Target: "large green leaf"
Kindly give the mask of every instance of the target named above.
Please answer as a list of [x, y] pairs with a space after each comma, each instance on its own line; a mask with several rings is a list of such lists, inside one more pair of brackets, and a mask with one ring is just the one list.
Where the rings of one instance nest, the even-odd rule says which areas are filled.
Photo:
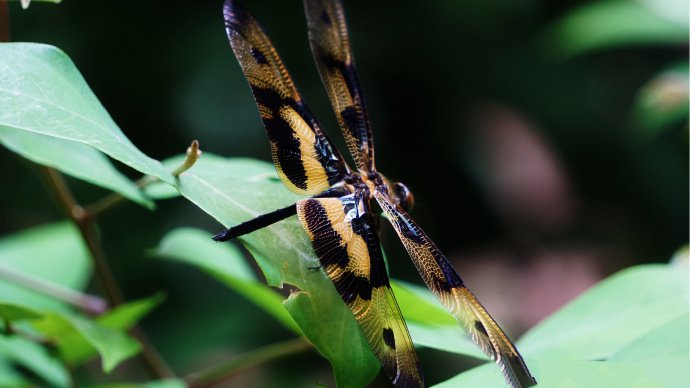
[[284, 298], [257, 279], [241, 251], [235, 246], [231, 244], [219, 244], [210, 239], [210, 234], [201, 230], [189, 228], [181, 228], [168, 233], [163, 239], [156, 250], [157, 255], [194, 265], [204, 270], [261, 308], [280, 322], [287, 328], [301, 335], [301, 331], [282, 303]]
[[[527, 357], [526, 362], [535, 376], [539, 387], [577, 387], [598, 388], [621, 387], [638, 387], [673, 388], [685, 386], [690, 379], [690, 370], [687, 359], [661, 360], [649, 360], [634, 362], [591, 361], [567, 359], [556, 357], [541, 357], [537, 358]], [[505, 383], [499, 369], [492, 364], [486, 364], [466, 372], [435, 386], [439, 388], [463, 387], [504, 388]]]
[[602, 1], [591, 2], [569, 14], [555, 25], [549, 33], [548, 37], [551, 48], [561, 56], [570, 57], [595, 50], [624, 45], [667, 44], [687, 44], [688, 38], [687, 26], [671, 22], [667, 19], [652, 12], [645, 6], [629, 1]]
[[[28, 43], [0, 43], [0, 127], [4, 127], [5, 136], [20, 137], [8, 131], [25, 131], [21, 141], [14, 139], [14, 144], [46, 143], [45, 140], [27, 139], [27, 134], [36, 134], [88, 145], [145, 174], [154, 176], [173, 185], [174, 178], [159, 162], [145, 155], [133, 145], [121, 131], [94, 95], [70, 59], [61, 50], [48, 45]], [[59, 165], [62, 156], [84, 149], [79, 147], [65, 147], [65, 142], [56, 142], [55, 152], [49, 152], [44, 158], [49, 159], [53, 165]], [[123, 194], [131, 195], [131, 187], [122, 188], [122, 181], [109, 180], [110, 185], [119, 188]], [[83, 167], [81, 173], [91, 177], [93, 183], [101, 182], [93, 177], [94, 167]], [[34, 152], [37, 145], [32, 145]]]
[[[607, 359], [638, 338], [653, 330], [689, 314], [688, 277], [687, 268], [681, 268], [668, 265], [650, 264], [633, 267], [619, 272], [603, 281], [533, 328], [523, 336], [518, 345], [524, 355], [549, 356], [579, 360], [594, 360]], [[679, 332], [674, 334], [677, 339], [681, 339]]]
[[[22, 274], [27, 277], [34, 278], [76, 290], [83, 289], [89, 279], [91, 272], [91, 262], [79, 233], [73, 225], [67, 222], [41, 226], [0, 239], [0, 267]], [[17, 303], [40, 311], [45, 310], [56, 310], [65, 311], [65, 305], [55, 299], [20, 286], [5, 279], [0, 278], [0, 296], [4, 301]]]
[[[656, 265], [638, 265], [619, 272], [595, 286], [529, 331], [518, 343], [527, 364], [541, 386], [605, 387], [618, 386], [631, 386], [676, 387], [681, 382], [690, 381], [690, 370], [687, 366], [687, 357], [690, 351], [688, 341], [689, 292], [688, 267], [683, 265]], [[502, 387], [503, 380], [498, 369], [489, 363], [461, 374], [439, 385], [444, 387], [463, 386]]]
[[[367, 344], [352, 314], [340, 298], [331, 282], [323, 272], [313, 269], [320, 265], [313, 254], [309, 241], [295, 216], [279, 223], [245, 236], [240, 239], [253, 255], [271, 286], [282, 287], [284, 282], [299, 288], [285, 302], [286, 307], [305, 335], [331, 363], [339, 386], [365, 386], [375, 376], [380, 366]], [[273, 167], [268, 163], [245, 159], [225, 159], [206, 153], [192, 168], [180, 176], [178, 187], [183, 195], [224, 225], [234, 225], [275, 209], [290, 205], [300, 198], [286, 189], [279, 180]], [[173, 158], [163, 164], [173, 166], [180, 164], [181, 158]]]
[[616, 352], [610, 359], [617, 361], [635, 361], [655, 359], [678, 359], [687, 360], [690, 353], [690, 336], [688, 330], [690, 327], [690, 316], [687, 314], [682, 314], [676, 318], [668, 321], [640, 336], [633, 341]]

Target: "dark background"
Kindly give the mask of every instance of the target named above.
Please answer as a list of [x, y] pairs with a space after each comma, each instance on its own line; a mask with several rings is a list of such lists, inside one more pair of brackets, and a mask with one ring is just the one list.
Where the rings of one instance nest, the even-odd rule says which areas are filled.
[[[639, 100], [644, 86], [666, 68], [679, 62], [685, 67], [684, 103], [687, 107], [687, 42], [630, 42], [567, 56], [568, 42], [555, 39], [554, 26], [587, 1], [447, 1], [347, 2], [346, 9], [358, 68], [375, 133], [377, 167], [391, 179], [405, 182], [416, 194], [413, 215], [456, 266], [462, 276], [494, 315], [516, 336], [609, 273], [637, 263], [665, 261], [688, 240], [688, 123], [686, 114], [653, 125], [639, 117]], [[192, 139], [199, 139], [203, 152], [270, 160], [270, 149], [249, 90], [225, 37], [220, 1], [65, 1], [59, 5], [34, 3], [24, 12], [17, 3], [10, 3], [11, 40], [48, 43], [65, 50], [125, 134], [145, 153], [159, 160], [183, 152]], [[176, 370], [183, 374], [228, 357], [289, 336], [278, 324], [207, 276], [176, 264], [154, 261], [146, 253], [168, 231], [179, 226], [197, 226], [215, 233], [221, 226], [192, 205], [180, 199], [160, 203], [155, 213], [127, 203], [105, 217], [100, 225], [104, 243], [128, 300], [165, 290], [169, 300], [142, 324]], [[309, 50], [301, 1], [244, 1], [266, 29], [309, 105], [341, 150], [346, 152]], [[14, 187], [2, 192], [0, 233], [9, 233], [63, 217], [30, 164], [2, 149], [0, 153], [0, 178]], [[327, 362], [309, 353], [286, 363], [275, 363], [241, 375], [233, 383], [259, 384], [290, 375], [287, 385], [330, 380]], [[405, 253], [389, 228], [382, 231], [394, 277], [419, 282]], [[70, 179], [80, 201], [87, 203], [105, 193], [80, 182]], [[465, 362], [436, 352], [421, 351], [422, 365]], [[123, 366], [116, 375], [141, 374], [135, 366]], [[431, 382], [450, 376], [445, 371], [428, 371]]]

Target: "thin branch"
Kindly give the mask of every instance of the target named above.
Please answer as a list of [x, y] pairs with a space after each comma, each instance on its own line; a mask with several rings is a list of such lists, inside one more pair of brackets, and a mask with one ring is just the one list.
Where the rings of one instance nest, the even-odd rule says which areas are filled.
[[[103, 214], [115, 207], [119, 203], [123, 202], [126, 198], [120, 194], [115, 192], [113, 192], [91, 204], [84, 207], [85, 217], [91, 219], [97, 219]], [[139, 189], [141, 189], [159, 180], [155, 177], [146, 175], [136, 181], [135, 184]]]
[[211, 386], [230, 378], [235, 375], [258, 365], [307, 350], [312, 348], [312, 343], [301, 337], [261, 347], [228, 360], [224, 363], [194, 373], [185, 378], [185, 381], [190, 388], [203, 388]]
[[0, 278], [19, 285], [31, 290], [65, 302], [81, 309], [90, 315], [99, 315], [106, 311], [107, 307], [107, 303], [102, 298], [82, 293], [55, 283], [36, 277], [32, 277], [8, 267], [0, 265]]
[[106, 298], [111, 306], [117, 306], [123, 303], [123, 299], [122, 294], [112, 272], [100, 243], [97, 230], [90, 218], [86, 217], [84, 209], [76, 202], [63, 177], [57, 170], [47, 167], [41, 167], [49, 183], [57, 194], [59, 201], [69, 217], [77, 226], [90, 253], [94, 264], [97, 276], [104, 290]]
[[[41, 166], [40, 168], [53, 191], [57, 194], [60, 204], [68, 216], [78, 228], [91, 255], [99, 281], [103, 288], [110, 305], [114, 307], [121, 305], [124, 299], [114, 276], [102, 247], [94, 221], [93, 215], [89, 215], [75, 200], [62, 175], [55, 169]], [[139, 329], [133, 329], [132, 334], [142, 344], [142, 352], [141, 356], [145, 364], [154, 376], [161, 378], [175, 377], [174, 373], [168, 366], [156, 350]]]
[[[113, 192], [90, 205], [84, 207], [84, 217], [89, 218], [97, 218], [104, 213], [111, 209], [116, 205], [122, 202], [125, 198], [121, 194]], [[197, 140], [193, 140], [186, 152], [186, 159], [171, 173], [176, 177], [191, 168], [196, 162], [202, 153], [199, 148], [199, 143]], [[158, 181], [158, 178], [146, 175], [135, 182], [138, 188], [142, 189], [150, 184]]]
[[8, 2], [5, 0], [0, 0], [0, 42], [10, 42], [10, 30], [9, 11]]

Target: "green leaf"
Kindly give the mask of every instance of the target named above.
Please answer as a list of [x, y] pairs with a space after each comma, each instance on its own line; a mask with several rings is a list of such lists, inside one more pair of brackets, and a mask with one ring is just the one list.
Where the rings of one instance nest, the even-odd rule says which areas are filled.
[[19, 373], [17, 373], [13, 366], [6, 360], [2, 357], [0, 357], [0, 386], [5, 387], [14, 387], [27, 386], [28, 384]]
[[141, 346], [123, 331], [106, 327], [97, 323], [76, 315], [50, 313], [40, 320], [32, 323], [33, 327], [48, 338], [57, 343], [60, 354], [67, 363], [73, 364], [83, 361], [82, 356], [86, 353], [79, 344], [83, 341], [95, 349], [102, 358], [102, 368], [107, 374], [111, 371], [121, 362], [139, 352]]
[[40, 318], [42, 314], [30, 308], [15, 303], [11, 303], [0, 301], [0, 319], [8, 321], [15, 321], [31, 319]]
[[[688, 68], [688, 61], [683, 61], [667, 68], [648, 81], [638, 92], [634, 109], [632, 113], [632, 121], [643, 135], [656, 135], [663, 129], [678, 128], [668, 124], [687, 122], [689, 97], [688, 92], [688, 85], [690, 81], [690, 76]], [[651, 136], [643, 136], [648, 138]]]
[[687, 27], [690, 25], [690, 19], [687, 17], [690, 12], [690, 3], [685, 0], [636, 0], [636, 2], [642, 4], [655, 14], [674, 23]]
[[[353, 316], [349, 310], [340, 308], [335, 304], [331, 305], [332, 309], [322, 305], [325, 298], [314, 295], [312, 290], [302, 292], [293, 292], [284, 304], [299, 326], [304, 330], [307, 337], [330, 362], [333, 368], [334, 374], [338, 387], [359, 387], [368, 385], [378, 372], [380, 364], [373, 354], [367, 342], [360, 338], [361, 332]], [[351, 368], [347, 368], [350, 362]]]
[[628, 268], [606, 279], [592, 288], [526, 333], [518, 343], [518, 347], [524, 355], [534, 355], [581, 360], [594, 360], [607, 359], [640, 337], [689, 313], [688, 274], [687, 268], [679, 268], [667, 265], [650, 264]]
[[32, 372], [41, 378], [51, 386], [62, 387], [68, 387], [70, 381], [68, 373], [63, 364], [57, 359], [51, 356], [46, 348], [36, 343], [16, 335], [9, 337], [0, 335], [0, 386], [24, 386], [21, 384], [5, 384], [3, 365], [12, 364], [20, 366]]
[[[529, 331], [518, 343], [527, 364], [541, 386], [605, 387], [616, 386], [637, 386], [676, 387], [680, 381], [690, 381], [690, 369], [686, 367], [689, 350], [689, 283], [687, 266], [679, 265], [665, 265], [651, 264], [632, 267], [613, 275], [592, 288]], [[437, 387], [472, 386], [501, 387], [504, 383], [499, 370], [491, 362], [456, 376]]]
[[176, 379], [164, 379], [166, 380], [161, 380], [144, 383], [114, 383], [91, 386], [88, 388], [184, 388], [188, 386], [184, 381]]
[[170, 184], [175, 184], [174, 178], [159, 162], [145, 155], [133, 145], [121, 131], [94, 95], [68, 56], [57, 48], [48, 45], [28, 43], [0, 43], [0, 115], [0, 125], [12, 130], [21, 131], [47, 136], [91, 146], [119, 161], [145, 174], [154, 176]]
[[438, 326], [422, 324], [412, 321], [407, 321], [407, 325], [412, 339], [415, 346], [420, 346], [472, 357], [484, 360], [488, 357], [472, 342], [458, 324], [452, 325]]
[[[151, 297], [126, 303], [98, 317], [93, 324], [106, 329], [112, 329], [119, 336], [125, 335], [124, 331], [129, 329], [134, 326], [137, 322], [164, 300], [163, 294], [157, 294]], [[100, 350], [89, 338], [75, 331], [67, 334], [60, 338], [60, 348], [63, 359], [68, 363], [72, 365], [78, 365], [94, 357]], [[127, 340], [131, 343], [131, 338]]]
[[159, 293], [150, 297], [128, 302], [117, 307], [100, 316], [96, 320], [97, 323], [105, 327], [116, 329], [129, 329], [166, 299], [163, 293]]
[[[314, 270], [319, 264], [312, 251], [310, 243], [296, 217], [291, 218], [245, 236], [239, 238], [254, 257], [271, 286], [281, 287], [285, 281], [301, 290], [292, 294], [285, 302], [286, 307], [305, 335], [330, 362], [339, 386], [363, 386], [368, 384], [381, 367], [369, 348], [353, 315], [342, 301], [331, 282], [322, 271]], [[300, 197], [288, 191], [280, 182], [272, 165], [268, 163], [245, 159], [226, 159], [205, 153], [192, 168], [180, 176], [178, 188], [184, 196], [225, 225], [234, 225], [270, 211], [295, 203]], [[174, 158], [163, 163], [172, 166], [178, 165], [183, 158]]]
[[440, 325], [455, 326], [457, 330], [461, 330], [458, 323], [440, 303], [429, 289], [401, 281], [392, 281], [391, 285], [401, 310], [406, 320], [428, 325]]
[[280, 322], [290, 330], [301, 335], [301, 331], [282, 303], [284, 298], [257, 279], [241, 251], [235, 246], [231, 244], [219, 244], [211, 239], [211, 234], [197, 229], [187, 228], [181, 228], [168, 233], [161, 242], [155, 252], [158, 256], [162, 256], [201, 268], [232, 289], [261, 308]]
[[650, 11], [647, 7], [630, 1], [604, 1], [600, 2], [592, 2], [568, 14], [565, 18], [557, 22], [548, 34], [549, 47], [561, 57], [570, 57], [597, 50], [613, 47], [629, 45], [671, 44], [678, 45], [687, 44], [688, 38], [687, 26], [674, 23]]
[[21, 130], [0, 125], [0, 142], [6, 147], [16, 153], [36, 163], [55, 168], [68, 175], [116, 192], [133, 201], [152, 208], [154, 204], [143, 195], [139, 188], [116, 169], [105, 155], [89, 145]]
[[[81, 290], [88, 283], [92, 268], [88, 253], [77, 230], [71, 223], [65, 222], [41, 226], [31, 229], [0, 239], [0, 267], [5, 268], [45, 281], [55, 283], [74, 290]], [[67, 311], [64, 303], [50, 297], [25, 288], [15, 284], [6, 279], [0, 278], [0, 295], [6, 302], [12, 302], [38, 310]]]
[[[690, 370], [687, 359], [679, 360], [648, 360], [636, 362], [588, 361], [546, 357], [534, 358], [527, 357], [525, 361], [536, 378], [539, 386], [548, 387], [589, 387], [596, 388], [619, 387], [665, 387], [672, 388], [682, 386], [684, 382], [690, 381]], [[501, 388], [506, 386], [499, 369], [492, 364], [486, 364], [470, 370], [444, 382], [434, 386], [438, 388], [453, 387], [492, 387]]]
[[690, 320], [689, 315], [684, 312], [676, 318], [668, 321], [640, 336], [613, 355], [609, 360], [616, 361], [637, 361], [659, 359], [678, 359], [687, 360], [690, 353], [690, 336], [688, 330], [690, 327]]

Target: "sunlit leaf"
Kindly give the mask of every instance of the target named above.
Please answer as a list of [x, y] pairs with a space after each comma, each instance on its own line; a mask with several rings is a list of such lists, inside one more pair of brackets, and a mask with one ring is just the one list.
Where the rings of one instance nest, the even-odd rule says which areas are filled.
[[638, 266], [623, 270], [601, 282], [527, 332], [519, 341], [518, 346], [523, 354], [544, 357], [548, 355], [557, 358], [565, 358], [577, 360], [596, 360], [607, 359], [640, 337], [661, 326], [675, 320], [680, 316], [689, 312], [688, 270], [667, 265], [652, 264]]
[[206, 271], [223, 283], [261, 308], [280, 322], [287, 328], [301, 335], [301, 331], [282, 303], [284, 298], [257, 279], [241, 251], [232, 244], [218, 244], [210, 238], [211, 234], [197, 229], [181, 228], [168, 233], [163, 239], [156, 250], [157, 255], [194, 265]]
[[688, 108], [689, 98], [688, 87], [690, 80], [687, 61], [665, 69], [650, 80], [638, 91], [632, 118], [634, 126], [639, 127], [642, 134], [656, 134], [663, 128], [680, 128], [677, 126], [669, 126], [669, 124], [687, 122], [688, 118]]
[[668, 321], [640, 336], [614, 354], [610, 359], [616, 361], [635, 361], [659, 359], [667, 360], [672, 359], [679, 359], [687, 361], [690, 354], [690, 336], [689, 332], [690, 324], [690, 318], [687, 312], [681, 312], [677, 318]]
[[[286, 307], [305, 335], [332, 364], [337, 382], [341, 386], [366, 386], [376, 374], [380, 366], [365, 340], [352, 314], [338, 295], [332, 283], [322, 271], [313, 269], [320, 265], [312, 252], [310, 244], [296, 217], [292, 217], [269, 227], [239, 238], [254, 257], [271, 286], [281, 287], [285, 282], [300, 289], [284, 302]], [[288, 191], [280, 182], [272, 165], [268, 163], [245, 159], [225, 159], [206, 153], [192, 168], [180, 176], [178, 187], [183, 195], [224, 225], [234, 225], [270, 211], [293, 204], [300, 197]], [[177, 166], [182, 158], [174, 158], [163, 163], [169, 166]]]
[[687, 27], [674, 23], [650, 11], [647, 7], [631, 1], [601, 1], [588, 3], [582, 7], [569, 13], [553, 27], [548, 34], [549, 47], [562, 57], [570, 57], [595, 50], [628, 45], [671, 44], [680, 45], [688, 43], [688, 32]]
[[689, 2], [685, 0], [635, 0], [636, 2], [645, 6], [652, 12], [672, 22], [686, 27], [690, 25], [690, 20], [688, 17], [690, 10]]
[[[682, 386], [683, 382], [690, 381], [690, 370], [687, 359], [683, 360], [649, 360], [634, 362], [592, 361], [565, 359], [557, 357], [543, 357], [537, 358], [527, 357], [526, 361], [538, 382], [538, 386], [551, 387], [588, 387], [596, 388], [619, 387], [665, 387], [672, 388]], [[495, 365], [489, 363], [463, 373], [440, 384], [433, 386], [438, 388], [469, 387], [504, 388], [505, 384], [500, 371]]]
[[94, 95], [68, 56], [57, 48], [48, 45], [28, 43], [5, 43], [0, 45], [0, 125], [7, 129], [38, 134], [87, 145], [96, 148], [111, 157], [145, 174], [152, 175], [170, 184], [174, 184], [174, 178], [159, 162], [147, 156], [137, 149], [121, 131]]
[[[89, 279], [91, 271], [91, 263], [88, 253], [76, 228], [69, 223], [57, 223], [34, 228], [0, 239], [0, 266], [19, 272], [28, 277], [32, 277], [76, 290], [83, 289]], [[40, 311], [45, 310], [56, 310], [65, 311], [65, 304], [49, 296], [38, 293], [16, 284], [7, 279], [0, 278], [0, 296], [4, 301], [17, 303]]]

